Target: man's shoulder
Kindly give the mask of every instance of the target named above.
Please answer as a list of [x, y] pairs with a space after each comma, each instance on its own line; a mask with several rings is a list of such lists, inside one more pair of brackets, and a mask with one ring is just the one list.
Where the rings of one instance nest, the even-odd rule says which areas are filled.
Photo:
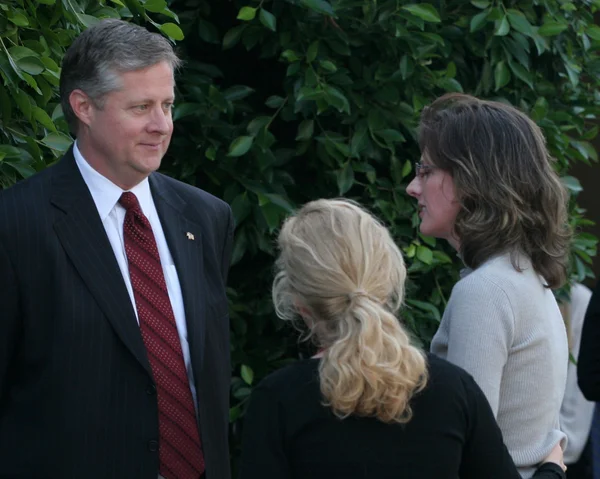
[[15, 184], [5, 189], [0, 190], [0, 205], [4, 201], [9, 201], [18, 198], [26, 201], [29, 200], [35, 200], [38, 198], [32, 198], [36, 191], [43, 192], [47, 190], [47, 187], [50, 183], [55, 166], [53, 165], [42, 170], [25, 179], [19, 181]]
[[194, 206], [197, 206], [203, 208], [209, 207], [220, 212], [225, 210], [229, 210], [229, 205], [224, 201], [202, 189], [192, 185], [183, 182], [162, 173], [155, 172], [152, 175], [153, 180], [159, 185], [174, 189], [184, 200]]

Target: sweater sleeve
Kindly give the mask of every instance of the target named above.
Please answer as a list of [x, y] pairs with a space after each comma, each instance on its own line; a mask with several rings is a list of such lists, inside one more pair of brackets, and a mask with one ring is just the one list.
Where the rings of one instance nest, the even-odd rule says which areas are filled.
[[502, 376], [514, 335], [514, 314], [508, 297], [502, 288], [492, 281], [481, 277], [474, 280], [469, 276], [458, 283], [453, 290], [443, 321], [447, 321], [447, 343], [446, 359], [464, 369], [471, 374], [487, 398], [495, 416], [497, 417]]
[[581, 338], [577, 369], [578, 381], [579, 387], [586, 398], [591, 401], [600, 401], [600, 347], [598, 346], [600, 343], [600, 280], [595, 288], [585, 315], [584, 323]]
[[263, 385], [259, 385], [252, 393], [249, 406], [245, 416], [241, 460], [240, 479], [263, 479], [267, 477], [271, 479], [291, 479], [291, 474], [287, 456], [284, 449], [284, 427], [281, 406], [275, 393]]

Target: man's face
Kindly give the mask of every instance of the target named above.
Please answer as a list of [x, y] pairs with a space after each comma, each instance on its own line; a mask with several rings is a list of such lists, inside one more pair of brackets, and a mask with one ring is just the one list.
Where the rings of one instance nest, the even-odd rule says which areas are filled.
[[168, 149], [173, 129], [171, 112], [174, 99], [174, 81], [172, 68], [166, 61], [144, 69], [119, 74], [121, 88], [104, 96], [102, 108], [93, 106], [89, 108], [89, 115], [80, 129], [78, 144], [86, 160], [100, 173], [123, 189], [130, 189], [160, 167], [162, 158]]

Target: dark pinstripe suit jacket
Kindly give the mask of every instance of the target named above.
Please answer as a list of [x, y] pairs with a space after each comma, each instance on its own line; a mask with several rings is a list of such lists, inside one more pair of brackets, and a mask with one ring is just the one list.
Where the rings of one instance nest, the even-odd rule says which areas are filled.
[[[0, 192], [0, 478], [34, 479], [156, 479], [158, 471], [158, 436], [157, 401], [146, 354], [129, 296], [109, 242], [91, 196], [69, 151], [57, 164], [7, 190]], [[207, 479], [230, 479], [227, 432], [230, 376], [229, 325], [225, 286], [231, 251], [233, 222], [229, 206], [205, 192], [157, 173], [150, 175], [151, 190], [180, 279], [186, 315], [189, 344], [199, 402], [199, 425], [205, 453]]]

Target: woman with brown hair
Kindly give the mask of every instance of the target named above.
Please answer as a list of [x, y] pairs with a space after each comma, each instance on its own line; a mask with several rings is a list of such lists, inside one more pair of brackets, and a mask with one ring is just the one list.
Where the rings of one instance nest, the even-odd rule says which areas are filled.
[[[406, 332], [396, 316], [403, 299], [406, 271], [401, 253], [385, 227], [357, 204], [344, 200], [319, 200], [307, 204], [284, 223], [278, 239], [280, 254], [276, 264], [277, 272], [273, 287], [273, 299], [277, 314], [284, 319], [301, 318], [321, 353], [271, 374], [254, 389], [245, 420], [240, 479], [457, 479], [519, 479], [519, 474], [502, 440], [501, 434], [485, 397], [473, 379], [461, 369], [412, 345]], [[562, 452], [557, 448], [536, 474], [536, 478], [565, 478], [561, 466]]]
[[464, 369], [472, 375], [487, 397], [511, 455], [523, 477], [531, 478], [536, 466], [565, 435], [559, 430], [559, 413], [565, 388], [568, 360], [567, 338], [561, 314], [551, 289], [560, 287], [565, 281], [570, 232], [567, 221], [566, 192], [553, 168], [542, 132], [534, 122], [514, 107], [461, 94], [448, 94], [438, 99], [422, 113], [420, 128], [421, 163], [417, 164], [417, 174], [406, 191], [418, 200], [421, 234], [445, 239], [457, 250], [466, 267], [451, 294], [440, 327], [432, 341], [431, 351]]

